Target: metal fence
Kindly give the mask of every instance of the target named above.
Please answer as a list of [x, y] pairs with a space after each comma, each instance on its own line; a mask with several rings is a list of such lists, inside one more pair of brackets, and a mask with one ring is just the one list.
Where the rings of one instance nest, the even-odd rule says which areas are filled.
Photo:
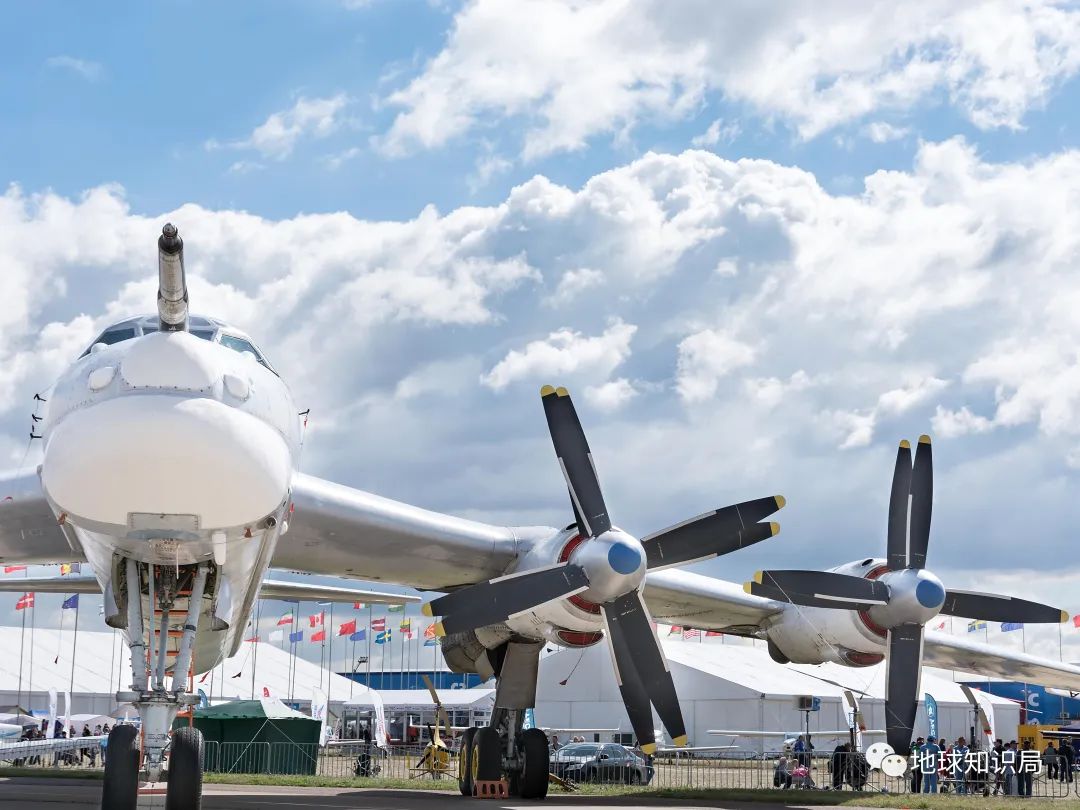
[[[576, 784], [624, 784], [632, 789], [669, 788], [757, 790], [779, 788], [789, 790], [821, 789], [897, 793], [922, 792], [929, 779], [910, 773], [903, 777], [888, 777], [879, 770], [869, 770], [862, 755], [817, 756], [799, 761], [789, 757], [784, 768], [778, 769], [779, 754], [738, 758], [730, 753], [707, 754], [666, 752], [645, 763], [605, 765], [598, 761], [570, 773], [554, 763], [561, 776]], [[399, 746], [383, 749], [358, 742], [333, 742], [323, 749], [314, 744], [206, 741], [203, 750], [204, 769], [207, 773], [289, 775], [309, 775], [353, 780], [358, 787], [384, 779], [432, 779], [432, 775], [423, 765], [424, 745]], [[1026, 779], [1015, 773], [937, 773], [936, 791], [982, 795], [1026, 795]], [[1064, 757], [1040, 762], [1039, 772], [1031, 775], [1030, 796], [1060, 799], [1080, 792], [1080, 771], [1069, 772]], [[46, 757], [22, 762], [23, 766], [62, 767], [77, 769], [101, 769], [103, 757], [75, 756], [67, 761]], [[434, 777], [456, 785], [457, 759], [452, 755], [445, 772]], [[809, 766], [805, 773], [796, 769], [797, 765]], [[6, 763], [0, 763], [0, 775]]]

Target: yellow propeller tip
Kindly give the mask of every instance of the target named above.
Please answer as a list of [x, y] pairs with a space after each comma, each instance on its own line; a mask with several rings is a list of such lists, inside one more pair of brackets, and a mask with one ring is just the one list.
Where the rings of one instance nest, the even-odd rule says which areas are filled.
[[655, 754], [657, 747], [655, 743], [645, 743], [640, 746], [641, 752], [647, 755], [651, 756]]
[[442, 622], [438, 622], [434, 624], [433, 623], [432, 628], [433, 632], [436, 637], [444, 637], [446, 633]]
[[786, 504], [786, 498], [781, 495], [775, 495], [774, 498], [778, 509], [782, 509]]
[[688, 743], [688, 736], [684, 734], [674, 738], [672, 741], [675, 747], [685, 747]]
[[1060, 614], [1061, 616], [1060, 622], [1065, 622], [1069, 620], [1070, 616], [1066, 611], [1062, 610]]
[[777, 522], [770, 522], [771, 531], [772, 537], [778, 534], [780, 530], [780, 524]]
[[555, 389], [555, 393], [560, 397], [564, 397], [569, 396], [568, 390], [564, 387], [561, 386]]
[[905, 440], [901, 440], [899, 446], [903, 449], [910, 449], [910, 443], [908, 440], [904, 439]]
[[759, 570], [755, 572], [753, 577], [753, 581], [758, 584], [763, 584], [763, 571]]
[[927, 445], [931, 444], [931, 440], [930, 436], [926, 434], [922, 434], [919, 438], [919, 443], [922, 444], [927, 444]]
[[423, 616], [430, 617], [434, 615], [432, 610], [431, 603], [424, 603], [421, 608], [421, 612]]
[[550, 385], [543, 385], [540, 391], [542, 398], [556, 393], [556, 389]]
[[747, 582], [743, 584], [743, 589], [745, 593], [750, 594], [752, 593], [752, 585], [755, 584], [751, 582]]

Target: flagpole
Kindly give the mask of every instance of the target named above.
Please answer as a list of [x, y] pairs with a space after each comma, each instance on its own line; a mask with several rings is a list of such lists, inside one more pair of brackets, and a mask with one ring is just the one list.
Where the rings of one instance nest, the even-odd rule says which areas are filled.
[[74, 627], [73, 644], [72, 661], [69, 685], [69, 692], [73, 692], [74, 676], [75, 670], [77, 643], [77, 637], [80, 609], [80, 600], [76, 600], [76, 609]]
[[23, 659], [25, 640], [25, 622], [26, 612], [25, 591], [22, 599], [23, 603], [23, 607], [21, 611], [21, 618], [22, 626], [20, 638], [19, 676], [18, 681], [18, 691], [17, 706], [20, 710], [22, 706], [21, 702], [22, 692], [23, 664]]
[[36, 612], [33, 606], [31, 609], [31, 637], [30, 664], [30, 676], [28, 688], [28, 700], [26, 708], [30, 710], [32, 706], [33, 680], [34, 672], [34, 656], [35, 638]]
[[331, 635], [329, 636], [327, 677], [326, 702], [326, 711], [327, 717], [329, 716], [330, 696], [331, 695], [333, 667], [333, 602], [331, 602], [330, 609], [330, 627]]
[[254, 645], [254, 652], [252, 664], [251, 699], [254, 700], [255, 688], [255, 676], [257, 665], [257, 659], [260, 629], [261, 608], [262, 600], [258, 599], [256, 605], [256, 611], [254, 631], [252, 637], [256, 639], [253, 643]]
[[367, 646], [367, 670], [366, 685], [368, 689], [372, 689], [371, 678], [371, 656], [372, 652], [371, 647], [373, 631], [371, 626], [372, 622], [372, 613], [373, 609], [369, 604], [368, 609]]

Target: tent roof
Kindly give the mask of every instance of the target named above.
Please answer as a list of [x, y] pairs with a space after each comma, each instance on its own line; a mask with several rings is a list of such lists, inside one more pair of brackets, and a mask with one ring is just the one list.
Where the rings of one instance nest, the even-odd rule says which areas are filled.
[[195, 717], [201, 719], [269, 719], [273, 720], [296, 719], [314, 722], [322, 722], [287, 707], [279, 699], [271, 698], [264, 698], [257, 700], [238, 700], [207, 707], [200, 707], [195, 710]]
[[[465, 708], [473, 706], [488, 708], [494, 702], [495, 688], [478, 687], [466, 689], [438, 689], [438, 695], [444, 708]], [[427, 689], [420, 690], [382, 690], [378, 692], [386, 708], [410, 707], [434, 707], [434, 703]], [[347, 706], [372, 706], [370, 698], [365, 697], [345, 701]]]

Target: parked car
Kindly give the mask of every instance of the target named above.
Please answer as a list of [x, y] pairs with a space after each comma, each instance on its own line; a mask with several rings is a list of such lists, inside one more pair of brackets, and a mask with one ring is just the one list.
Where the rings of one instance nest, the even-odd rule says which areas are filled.
[[624, 746], [616, 744], [586, 743], [573, 743], [560, 748], [550, 759], [550, 770], [561, 778], [577, 783], [614, 783], [640, 785], [648, 784], [653, 776], [653, 769], [643, 758]]

